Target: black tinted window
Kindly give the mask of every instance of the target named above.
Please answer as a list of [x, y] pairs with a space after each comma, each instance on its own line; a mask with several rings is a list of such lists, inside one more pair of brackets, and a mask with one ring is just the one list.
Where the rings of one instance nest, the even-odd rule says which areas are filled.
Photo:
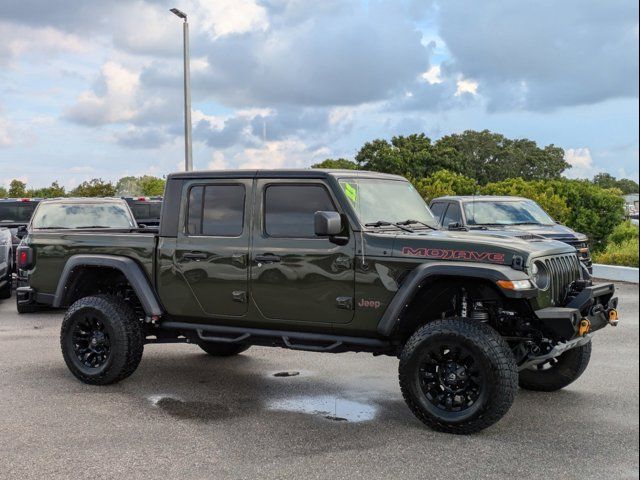
[[265, 229], [267, 234], [275, 237], [310, 238], [315, 236], [314, 215], [316, 211], [336, 211], [328, 192], [320, 185], [279, 185], [267, 187], [265, 198]]
[[37, 204], [34, 202], [0, 202], [0, 222], [15, 223], [28, 223]]
[[430, 209], [432, 213], [439, 222], [442, 218], [442, 215], [447, 205], [446, 203], [434, 203], [430, 208]]
[[460, 206], [457, 204], [451, 203], [448, 208], [444, 217], [442, 224], [444, 227], [448, 227], [452, 223], [457, 223], [462, 224], [462, 219]]
[[190, 191], [188, 213], [188, 223], [187, 230], [189, 235], [223, 236], [237, 236], [242, 235], [244, 219], [245, 187], [241, 185], [210, 185], [193, 187]]

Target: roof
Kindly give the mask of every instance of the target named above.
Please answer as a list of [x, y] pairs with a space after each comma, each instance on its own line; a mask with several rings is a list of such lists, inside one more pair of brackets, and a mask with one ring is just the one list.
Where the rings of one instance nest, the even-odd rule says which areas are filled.
[[374, 172], [370, 171], [330, 169], [310, 169], [296, 169], [232, 170], [197, 171], [172, 173], [166, 178], [169, 180], [173, 179], [226, 178], [314, 178], [343, 177], [374, 178], [400, 180], [406, 180], [403, 176]]
[[75, 204], [79, 204], [98, 203], [102, 204], [107, 203], [122, 203], [126, 204], [125, 200], [115, 197], [77, 197], [71, 198], [61, 197], [59, 198], [45, 199], [40, 202], [43, 203], [54, 203]]
[[448, 196], [438, 197], [432, 201], [440, 200], [463, 201], [461, 202], [474, 201], [518, 201], [523, 200], [528, 201], [531, 200], [523, 197], [513, 196], [504, 196], [482, 195], [461, 195], [457, 196]]
[[630, 202], [632, 202], [639, 201], [640, 195], [637, 193], [633, 194], [629, 194], [625, 195], [624, 196], [625, 201]]

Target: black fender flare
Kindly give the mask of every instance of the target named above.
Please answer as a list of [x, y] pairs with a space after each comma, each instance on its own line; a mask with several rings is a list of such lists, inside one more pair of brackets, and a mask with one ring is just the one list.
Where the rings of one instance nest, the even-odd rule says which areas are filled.
[[140, 265], [130, 258], [121, 256], [86, 254], [78, 254], [70, 257], [64, 267], [57, 286], [52, 306], [56, 308], [64, 306], [67, 293], [68, 282], [72, 275], [77, 269], [85, 267], [94, 267], [111, 268], [120, 271], [126, 278], [135, 292], [139, 299], [145, 312], [149, 316], [159, 316], [163, 314], [163, 310], [152, 285]]
[[[494, 284], [500, 280], [514, 281], [519, 280], [529, 280], [528, 275], [524, 272], [505, 265], [481, 264], [469, 262], [433, 262], [421, 264], [411, 271], [404, 280], [378, 323], [377, 330], [380, 335], [387, 337], [391, 335], [400, 320], [401, 314], [410, 303], [418, 290], [429, 278], [438, 277], [460, 277], [478, 280], [487, 280]], [[537, 296], [538, 290], [534, 287], [530, 289], [516, 291], [501, 288], [495, 285], [507, 298], [532, 298]]]

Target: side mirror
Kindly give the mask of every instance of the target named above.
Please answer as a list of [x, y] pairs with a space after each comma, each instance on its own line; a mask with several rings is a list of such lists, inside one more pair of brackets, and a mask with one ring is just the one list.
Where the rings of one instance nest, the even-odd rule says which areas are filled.
[[23, 239], [28, 233], [27, 226], [23, 225], [22, 225], [17, 228], [16, 237], [20, 239]]
[[338, 235], [342, 232], [342, 220], [340, 215], [338, 212], [324, 211], [319, 211], [314, 214], [315, 235], [322, 237], [330, 237]]

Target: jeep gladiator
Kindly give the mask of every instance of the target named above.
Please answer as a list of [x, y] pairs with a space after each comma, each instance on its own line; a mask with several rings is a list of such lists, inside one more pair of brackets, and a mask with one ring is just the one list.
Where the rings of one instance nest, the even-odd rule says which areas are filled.
[[437, 430], [461, 434], [479, 431], [498, 421], [511, 407], [518, 387], [544, 391], [561, 390], [581, 375], [589, 362], [593, 332], [618, 322], [613, 284], [594, 285], [570, 245], [546, 239], [526, 240], [503, 236], [441, 230], [422, 198], [407, 180], [395, 175], [335, 170], [180, 172], [168, 176], [158, 234], [134, 232], [54, 231], [30, 232], [19, 248], [18, 304], [67, 308], [60, 332], [61, 352], [70, 371], [84, 383], [101, 385], [120, 381], [133, 373], [141, 360], [145, 343], [192, 342], [213, 356], [235, 355], [257, 345], [321, 352], [368, 352], [399, 357], [399, 386], [410, 409], [422, 422]]

